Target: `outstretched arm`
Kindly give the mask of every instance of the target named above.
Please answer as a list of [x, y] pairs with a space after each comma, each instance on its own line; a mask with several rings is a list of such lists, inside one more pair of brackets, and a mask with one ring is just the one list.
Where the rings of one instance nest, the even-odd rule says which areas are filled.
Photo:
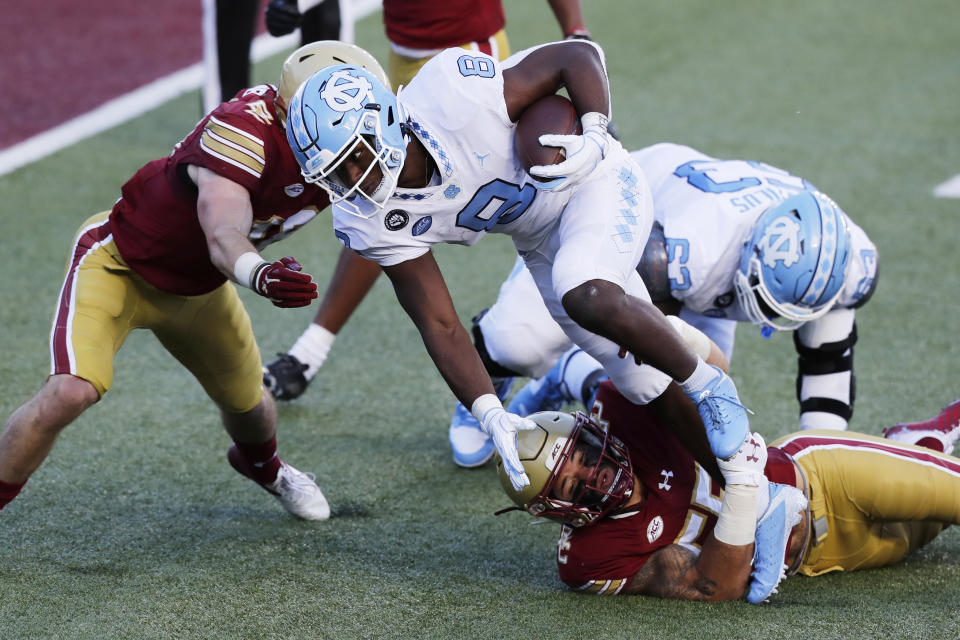
[[470, 407], [474, 400], [482, 395], [495, 393], [487, 373], [473, 345], [469, 334], [460, 322], [444, 280], [432, 252], [428, 252], [421, 257], [384, 268], [394, 287], [398, 300], [415, 324], [434, 363], [453, 393], [465, 406]]
[[383, 269], [393, 284], [398, 299], [419, 330], [427, 350], [447, 384], [460, 401], [469, 408], [479, 422], [482, 430], [492, 437], [495, 446], [503, 461], [504, 468], [517, 491], [530, 483], [517, 453], [516, 431], [536, 428], [536, 423], [505, 411], [495, 392], [489, 377], [468, 333], [460, 322], [433, 254], [429, 251], [421, 257]]
[[690, 550], [679, 545], [670, 545], [655, 552], [641, 570], [634, 576], [624, 592], [648, 595], [664, 598], [700, 601], [722, 601], [740, 599], [743, 595], [749, 578], [753, 549], [753, 545], [732, 545], [717, 541], [712, 532], [704, 544], [699, 558]]
[[205, 236], [211, 261], [225, 276], [269, 299], [278, 307], [295, 307], [306, 306], [317, 297], [316, 285], [308, 274], [301, 272], [301, 266], [291, 257], [286, 257], [271, 264], [262, 258], [248, 237], [253, 219], [253, 211], [248, 192], [241, 185], [206, 168], [190, 165], [187, 172], [198, 188], [197, 209], [198, 219]]

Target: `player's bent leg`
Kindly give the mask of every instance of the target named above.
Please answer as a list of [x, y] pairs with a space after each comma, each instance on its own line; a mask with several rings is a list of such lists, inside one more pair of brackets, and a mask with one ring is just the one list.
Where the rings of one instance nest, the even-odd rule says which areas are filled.
[[275, 497], [287, 511], [300, 518], [319, 520], [329, 518], [329, 505], [311, 477], [286, 464], [278, 457], [276, 439], [277, 416], [274, 399], [262, 388], [262, 365], [249, 318], [233, 286], [226, 284], [208, 294], [186, 298], [157, 293], [149, 295], [155, 307], [162, 309], [177, 308], [177, 314], [161, 313], [149, 326], [169, 352], [191, 371], [220, 410], [223, 425], [234, 442], [227, 458], [235, 470], [253, 480]]
[[810, 505], [814, 537], [800, 571], [807, 575], [818, 575], [824, 572], [881, 566], [899, 561], [903, 556], [927, 542], [941, 530], [944, 523], [960, 524], [960, 459], [921, 448], [863, 434], [822, 430], [792, 434], [772, 444], [792, 456], [801, 467], [812, 485]]
[[[563, 307], [574, 322], [588, 331], [607, 338], [647, 364], [666, 374], [678, 382], [697, 407], [704, 424], [713, 453], [717, 458], [725, 459], [736, 453], [750, 432], [746, 408], [741, 404], [733, 381], [719, 368], [708, 365], [691, 350], [658, 309], [647, 301], [628, 295], [617, 285], [601, 280], [591, 280], [567, 292], [563, 297]], [[591, 353], [601, 362], [617, 386], [630, 397], [629, 391], [619, 383], [616, 370], [623, 367]], [[651, 398], [630, 398], [635, 402], [648, 402]]]
[[540, 411], [553, 411], [570, 402], [579, 402], [589, 409], [600, 382], [607, 378], [599, 362], [577, 346], [565, 352], [545, 376], [528, 382], [511, 400], [508, 411], [524, 416]]
[[7, 421], [0, 437], [0, 481], [11, 484], [23, 484], [48, 455], [59, 433], [99, 399], [99, 394], [92, 384], [80, 378], [67, 374], [61, 374], [50, 377], [35, 396], [16, 410]]
[[[562, 354], [572, 346], [571, 341], [553, 318], [545, 303], [531, 274], [519, 257], [510, 274], [500, 287], [496, 301], [491, 307], [474, 318], [473, 332], [475, 343], [490, 374], [499, 376], [516, 375], [539, 378], [545, 375]], [[504, 372], [491, 368], [491, 363], [508, 371]]]
[[227, 454], [229, 463], [238, 472], [251, 479], [276, 498], [285, 509], [294, 516], [308, 520], [327, 520], [330, 515], [330, 506], [317, 485], [312, 474], [302, 472], [281, 460], [277, 454], [276, 434], [276, 408], [272, 397], [265, 393], [260, 403], [250, 411], [238, 414], [221, 411], [224, 427], [234, 441]]

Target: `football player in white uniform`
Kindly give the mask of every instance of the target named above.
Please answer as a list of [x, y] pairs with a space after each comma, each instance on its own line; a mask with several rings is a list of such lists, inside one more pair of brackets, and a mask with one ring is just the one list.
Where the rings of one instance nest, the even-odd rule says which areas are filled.
[[[871, 297], [877, 283], [877, 250], [864, 231], [815, 187], [803, 179], [763, 163], [716, 159], [684, 145], [662, 143], [631, 153], [651, 184], [656, 221], [639, 268], [654, 302], [664, 313], [675, 314], [710, 337], [731, 359], [737, 322], [753, 321], [767, 337], [780, 330], [791, 330], [799, 357], [798, 390], [801, 428], [845, 429], [852, 412], [854, 397], [853, 348], [856, 338], [854, 311]], [[475, 322], [475, 341], [500, 389], [509, 388], [511, 374], [536, 377], [513, 398], [509, 408], [521, 415], [555, 409], [569, 400], [587, 403], [605, 374], [597, 361], [571, 344], [537, 299], [531, 276], [519, 263], [503, 285], [496, 303]], [[458, 407], [451, 423], [450, 438], [457, 464], [488, 460], [494, 449], [463, 407]]]
[[[473, 245], [487, 232], [510, 234], [552, 316], [571, 340], [600, 361], [620, 390], [634, 402], [643, 403], [661, 394], [674, 379], [697, 404], [707, 432], [683, 435], [684, 442], [699, 459], [733, 456], [748, 435], [748, 420], [730, 378], [695, 354], [654, 306], [636, 269], [653, 221], [653, 207], [644, 173], [605, 129], [610, 112], [609, 88], [601, 49], [589, 41], [565, 41], [522, 51], [502, 64], [486, 55], [451, 48], [435, 56], [397, 97], [368, 71], [346, 64], [315, 73], [294, 95], [288, 113], [288, 139], [307, 181], [321, 185], [332, 195], [335, 234], [358, 255], [378, 263], [393, 283], [398, 299], [418, 327], [431, 357], [458, 399], [468, 407], [505, 461], [512, 482], [519, 487], [529, 483], [516, 452], [516, 430], [534, 428], [534, 423], [504, 410], [487, 373], [458, 318], [430, 247], [439, 242]], [[514, 153], [513, 136], [516, 121], [527, 106], [565, 86], [583, 124], [583, 135], [541, 137], [541, 144], [566, 148], [566, 160], [558, 165], [533, 167], [527, 176]], [[618, 356], [622, 348], [646, 364]]]

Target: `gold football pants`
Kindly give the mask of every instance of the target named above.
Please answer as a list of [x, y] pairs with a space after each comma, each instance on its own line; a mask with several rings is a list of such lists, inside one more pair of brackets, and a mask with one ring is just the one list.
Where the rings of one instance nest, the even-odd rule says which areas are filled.
[[799, 572], [811, 576], [833, 571], [851, 570], [889, 565], [898, 562], [909, 552], [929, 542], [948, 524], [960, 524], [960, 459], [930, 450], [863, 434], [812, 430], [789, 435], [771, 444], [790, 454], [802, 468], [809, 482], [812, 536]]
[[261, 361], [249, 318], [232, 284], [226, 283], [210, 293], [197, 296], [179, 296], [160, 291], [142, 279], [123, 262], [110, 234], [107, 211], [85, 221], [75, 237], [53, 323], [51, 338], [52, 374], [68, 373], [91, 382], [101, 396], [110, 388], [113, 378], [113, 358], [132, 329], [149, 328], [168, 351], [194, 375], [214, 402], [226, 412], [241, 413], [253, 409], [263, 397]]

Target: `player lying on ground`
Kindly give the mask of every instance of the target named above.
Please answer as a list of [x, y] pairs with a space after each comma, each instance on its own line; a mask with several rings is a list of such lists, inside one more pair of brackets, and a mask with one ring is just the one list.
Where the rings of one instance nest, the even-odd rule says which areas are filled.
[[[516, 430], [533, 428], [534, 424], [504, 410], [459, 318], [430, 248], [438, 242], [473, 244], [489, 231], [511, 235], [552, 315], [571, 340], [600, 361], [622, 391], [636, 402], [646, 402], [660, 394], [673, 378], [701, 405], [712, 451], [719, 457], [734, 455], [748, 434], [747, 418], [731, 379], [689, 350], [650, 301], [636, 268], [654, 217], [649, 190], [638, 167], [605, 130], [611, 104], [602, 53], [592, 42], [566, 41], [521, 52], [501, 64], [489, 56], [450, 48], [429, 61], [398, 98], [369, 72], [346, 64], [316, 73], [291, 99], [287, 136], [307, 181], [322, 185], [332, 197], [336, 233], [346, 246], [380, 265], [391, 280], [399, 300], [417, 326], [430, 355], [456, 397], [470, 409], [505, 460], [512, 481], [519, 487], [527, 482], [515, 452]], [[583, 125], [583, 134], [541, 140], [566, 149], [566, 160], [559, 165], [530, 168], [531, 174], [547, 180], [535, 186], [515, 158], [513, 140], [514, 124], [527, 106], [565, 86]], [[682, 436], [700, 460], [708, 458], [702, 432]], [[618, 356], [621, 346], [645, 362], [642, 366]]]
[[274, 495], [289, 512], [304, 519], [326, 519], [331, 510], [312, 478], [282, 461], [277, 455], [275, 406], [272, 397], [263, 391], [261, 361], [248, 316], [230, 280], [254, 290], [280, 307], [304, 307], [317, 297], [316, 285], [291, 257], [269, 263], [258, 252], [309, 221], [330, 202], [324, 190], [303, 181], [284, 134], [284, 109], [297, 86], [317, 69], [346, 60], [367, 66], [377, 75], [384, 75], [375, 60], [361, 49], [338, 42], [318, 42], [297, 50], [285, 61], [279, 88], [267, 84], [247, 89], [209, 113], [169, 156], [144, 165], [125, 185], [113, 210], [93, 216], [82, 225], [72, 245], [51, 335], [52, 373], [38, 393], [10, 416], [0, 437], [0, 509], [12, 500], [50, 452], [59, 432], [107, 393], [113, 379], [113, 357], [131, 330], [146, 327], [195, 376], [220, 411], [223, 425], [234, 442], [227, 453], [230, 465]]
[[[556, 553], [560, 578], [573, 589], [592, 594], [642, 594], [690, 600], [726, 600], [744, 597], [755, 603], [770, 597], [782, 576], [800, 573], [809, 576], [889, 565], [933, 539], [948, 523], [960, 524], [960, 459], [928, 449], [858, 433], [815, 430], [791, 434], [772, 443], [765, 451], [759, 445], [720, 465], [727, 483], [725, 492], [690, 456], [672, 435], [671, 420], [698, 419], [683, 395], [666, 393], [646, 407], [628, 402], [608, 381], [600, 386], [591, 418], [547, 411], [530, 416], [540, 428], [518, 435], [518, 450], [532, 485], [515, 491], [501, 471], [501, 484], [519, 509], [563, 523]], [[886, 430], [903, 441], [940, 443], [950, 449], [960, 434], [960, 404], [948, 406], [936, 420]]]

